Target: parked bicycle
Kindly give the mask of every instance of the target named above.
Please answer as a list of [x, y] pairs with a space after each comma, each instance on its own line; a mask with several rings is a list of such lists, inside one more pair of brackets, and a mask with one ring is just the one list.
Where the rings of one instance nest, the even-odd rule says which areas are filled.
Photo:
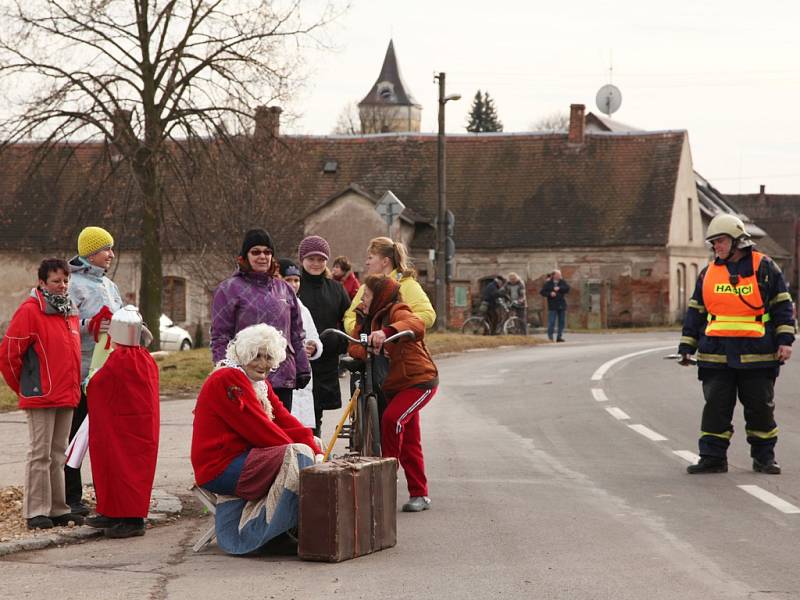
[[524, 320], [512, 312], [511, 308], [511, 304], [509, 300], [502, 296], [497, 298], [495, 310], [495, 326], [493, 327], [486, 313], [473, 315], [466, 320], [462, 327], [462, 333], [474, 335], [496, 335], [500, 334], [511, 335], [525, 335], [527, 329]]
[[[325, 450], [323, 461], [327, 461], [331, 454], [336, 440], [340, 438], [348, 440], [347, 451], [363, 456], [380, 456], [380, 414], [378, 400], [378, 391], [373, 382], [374, 355], [372, 347], [368, 344], [368, 334], [361, 334], [359, 340], [337, 329], [327, 329], [322, 332], [321, 337], [332, 334], [338, 335], [353, 343], [361, 345], [366, 349], [368, 359], [364, 361], [347, 357], [340, 359], [340, 366], [353, 373], [356, 381], [353, 393]], [[414, 331], [405, 330], [388, 337], [384, 340], [384, 344], [394, 342], [404, 338], [414, 339]]]

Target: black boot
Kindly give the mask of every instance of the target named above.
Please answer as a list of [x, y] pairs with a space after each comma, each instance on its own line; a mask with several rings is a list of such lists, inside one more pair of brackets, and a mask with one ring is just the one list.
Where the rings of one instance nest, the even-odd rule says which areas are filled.
[[26, 519], [26, 524], [28, 529], [48, 529], [54, 527], [53, 521], [48, 517], [43, 515], [39, 515], [31, 518]]
[[692, 474], [725, 473], [728, 471], [727, 459], [723, 458], [706, 456], [702, 456], [697, 464], [688, 466], [687, 469], [687, 473]]
[[145, 535], [145, 526], [143, 518], [125, 518], [119, 519], [116, 524], [109, 528], [104, 529], [104, 537], [118, 539]]
[[767, 474], [781, 474], [781, 468], [777, 462], [773, 459], [767, 459], [766, 461], [762, 462], [756, 459], [753, 459], [753, 464], [752, 466], [754, 471]]

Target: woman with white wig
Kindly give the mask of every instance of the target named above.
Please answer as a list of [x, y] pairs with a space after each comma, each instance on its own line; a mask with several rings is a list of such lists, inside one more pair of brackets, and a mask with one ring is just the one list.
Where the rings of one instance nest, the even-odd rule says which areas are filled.
[[191, 458], [197, 484], [219, 496], [215, 520], [217, 541], [220, 549], [232, 554], [245, 554], [256, 550], [272, 539], [297, 526], [299, 470], [312, 464], [319, 449], [310, 430], [289, 413], [274, 392], [266, 376], [285, 359], [286, 339], [274, 328], [263, 323], [241, 329], [227, 347], [226, 358], [220, 361], [201, 389], [194, 412]]

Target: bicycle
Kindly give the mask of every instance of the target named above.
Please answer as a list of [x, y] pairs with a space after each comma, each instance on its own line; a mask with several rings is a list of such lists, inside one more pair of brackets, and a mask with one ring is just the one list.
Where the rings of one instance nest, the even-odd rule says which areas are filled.
[[527, 331], [526, 325], [523, 319], [512, 313], [510, 301], [503, 297], [497, 299], [497, 307], [498, 317], [495, 328], [493, 329], [488, 318], [483, 314], [474, 315], [468, 318], [462, 326], [462, 333], [474, 335], [494, 335], [498, 334], [513, 335], [525, 335]]
[[[348, 451], [363, 456], [380, 456], [380, 415], [377, 392], [374, 387], [373, 376], [374, 351], [368, 342], [368, 334], [361, 334], [359, 340], [337, 329], [326, 329], [319, 335], [322, 337], [333, 333], [365, 348], [367, 355], [367, 361], [347, 357], [340, 359], [340, 364], [355, 376], [356, 381], [353, 393], [325, 450], [322, 462], [328, 461], [337, 438], [348, 439]], [[406, 330], [387, 337], [383, 344], [395, 342], [403, 338], [415, 339], [414, 331]]]

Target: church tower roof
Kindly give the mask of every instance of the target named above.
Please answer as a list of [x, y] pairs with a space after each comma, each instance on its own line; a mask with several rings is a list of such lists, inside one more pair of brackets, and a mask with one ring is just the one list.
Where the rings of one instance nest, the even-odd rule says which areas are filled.
[[359, 102], [359, 106], [365, 105], [376, 106], [385, 106], [385, 105], [422, 107], [414, 98], [402, 78], [394, 49], [393, 40], [390, 41], [380, 73], [375, 83], [367, 95]]

